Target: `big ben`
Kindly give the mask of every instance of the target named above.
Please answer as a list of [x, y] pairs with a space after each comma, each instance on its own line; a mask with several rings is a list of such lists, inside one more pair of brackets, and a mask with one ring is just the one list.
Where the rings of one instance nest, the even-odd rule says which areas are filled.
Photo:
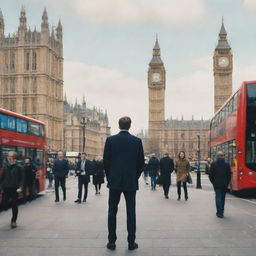
[[232, 94], [232, 80], [233, 62], [233, 58], [231, 48], [227, 40], [227, 33], [223, 21], [222, 22], [221, 31], [220, 29], [218, 44], [214, 52], [213, 60], [214, 82], [214, 111], [217, 112], [225, 102]]
[[153, 150], [159, 152], [161, 151], [162, 140], [161, 136], [165, 118], [165, 96], [166, 78], [166, 74], [164, 64], [161, 58], [160, 51], [159, 43], [157, 38], [153, 50], [153, 55], [151, 60], [149, 64], [148, 75], [149, 102], [149, 137], [152, 143], [155, 143], [155, 145], [151, 147], [155, 149]]

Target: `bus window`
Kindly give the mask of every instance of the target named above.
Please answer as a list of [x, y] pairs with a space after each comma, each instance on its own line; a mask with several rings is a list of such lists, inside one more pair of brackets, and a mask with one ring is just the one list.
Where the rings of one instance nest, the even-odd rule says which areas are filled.
[[27, 133], [28, 130], [27, 125], [27, 121], [19, 118], [17, 118], [17, 132], [26, 133]]
[[17, 147], [17, 160], [20, 164], [24, 164], [25, 154], [25, 148], [23, 147]]
[[237, 92], [234, 96], [233, 109], [234, 107], [233, 111], [236, 111], [237, 109]]
[[42, 125], [40, 125], [40, 136], [44, 136], [44, 126]]
[[26, 148], [26, 157], [30, 157], [35, 164], [36, 162], [35, 163], [36, 160], [36, 149], [32, 148]]
[[11, 116], [0, 114], [0, 128], [5, 129], [11, 130], [15, 131], [16, 129], [16, 120], [15, 120], [16, 118]]
[[38, 168], [43, 168], [44, 166], [44, 151], [39, 149], [36, 149], [36, 164]]
[[40, 136], [40, 128], [39, 124], [33, 122], [29, 122], [28, 125], [28, 132], [33, 135], [38, 136]]

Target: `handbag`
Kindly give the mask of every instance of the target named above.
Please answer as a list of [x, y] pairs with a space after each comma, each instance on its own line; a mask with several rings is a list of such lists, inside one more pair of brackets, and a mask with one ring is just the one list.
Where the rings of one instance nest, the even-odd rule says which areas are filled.
[[190, 172], [187, 176], [187, 181], [190, 185], [191, 184], [193, 183], [192, 178], [190, 174]]

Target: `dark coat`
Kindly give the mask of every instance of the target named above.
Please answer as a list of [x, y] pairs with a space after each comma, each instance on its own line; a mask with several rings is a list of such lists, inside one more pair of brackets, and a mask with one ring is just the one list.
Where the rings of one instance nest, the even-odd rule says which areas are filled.
[[16, 188], [14, 189], [20, 188], [23, 186], [24, 178], [24, 172], [23, 167], [16, 162], [15, 164], [10, 164], [7, 162], [3, 168], [3, 171], [0, 178], [0, 191], [1, 189], [10, 188]]
[[[87, 174], [85, 174], [88, 181], [89, 183], [90, 181], [90, 175], [92, 174], [93, 166], [92, 162], [90, 160], [86, 159], [85, 166], [85, 173]], [[77, 164], [76, 166], [76, 170], [75, 171], [77, 176], [79, 177], [81, 174], [76, 171], [81, 171], [81, 167], [82, 159], [80, 159]]]
[[144, 164], [144, 153], [141, 139], [137, 137], [132, 135], [127, 131], [122, 131], [118, 134], [113, 136], [108, 137], [105, 144], [103, 161], [106, 175], [108, 182], [108, 188], [115, 190], [128, 191], [135, 191], [139, 188], [138, 184], [138, 180], [143, 170]]
[[67, 175], [69, 171], [69, 164], [67, 159], [63, 158], [63, 159], [59, 160], [61, 159], [55, 159], [54, 161], [52, 170], [54, 175], [57, 177], [63, 177]]
[[160, 159], [160, 172], [159, 183], [165, 185], [170, 185], [171, 183], [171, 174], [174, 170], [174, 163], [173, 159], [172, 159], [168, 156], [167, 156]]
[[37, 169], [33, 163], [25, 163], [24, 166], [24, 182], [29, 183], [33, 182], [35, 180], [36, 176]]
[[231, 169], [229, 163], [226, 162], [224, 158], [218, 158], [217, 160], [212, 163], [210, 169], [209, 178], [215, 189], [216, 188], [227, 188], [230, 182], [231, 178]]
[[104, 183], [104, 179], [105, 175], [103, 161], [96, 161], [94, 162], [93, 173], [93, 184], [95, 185], [99, 184], [103, 184]]
[[149, 175], [150, 177], [157, 176], [158, 174], [159, 169], [160, 165], [160, 164], [159, 160], [155, 157], [151, 157], [148, 164]]

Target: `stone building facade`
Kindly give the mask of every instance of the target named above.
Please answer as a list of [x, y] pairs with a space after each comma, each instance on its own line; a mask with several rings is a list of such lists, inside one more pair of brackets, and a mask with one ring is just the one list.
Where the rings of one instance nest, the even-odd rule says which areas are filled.
[[83, 126], [81, 123], [82, 118], [84, 117], [86, 121], [85, 132], [85, 152], [88, 154], [89, 158], [93, 158], [97, 156], [102, 156], [105, 142], [107, 137], [110, 136], [110, 130], [107, 113], [100, 110], [94, 107], [93, 109], [87, 108], [86, 104], [84, 97], [82, 104], [77, 104], [77, 100], [74, 106], [68, 103], [66, 99], [64, 101], [64, 150], [67, 152], [83, 152]]
[[214, 112], [217, 112], [220, 108], [232, 94], [232, 83], [233, 61], [233, 57], [232, 53], [231, 48], [227, 40], [227, 33], [223, 22], [220, 30], [218, 43], [215, 49], [213, 59], [214, 82]]
[[0, 106], [6, 109], [29, 116], [44, 122], [46, 125], [46, 132], [48, 148], [49, 151], [55, 151], [63, 148], [63, 47], [62, 40], [63, 34], [60, 20], [57, 27], [50, 32], [47, 12], [45, 8], [42, 16], [41, 31], [32, 30], [28, 27], [25, 9], [21, 8], [18, 31], [12, 35], [5, 35], [5, 28], [4, 17], [0, 9]]

